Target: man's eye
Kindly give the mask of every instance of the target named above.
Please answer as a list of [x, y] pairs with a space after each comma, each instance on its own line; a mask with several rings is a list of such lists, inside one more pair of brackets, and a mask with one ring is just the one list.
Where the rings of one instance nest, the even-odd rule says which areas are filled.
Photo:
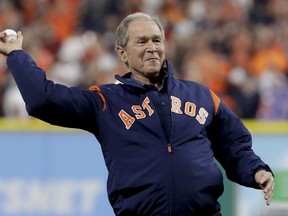
[[162, 43], [162, 40], [160, 39], [156, 39], [155, 38], [154, 43]]
[[140, 44], [144, 44], [146, 42], [143, 40], [139, 40], [138, 43]]

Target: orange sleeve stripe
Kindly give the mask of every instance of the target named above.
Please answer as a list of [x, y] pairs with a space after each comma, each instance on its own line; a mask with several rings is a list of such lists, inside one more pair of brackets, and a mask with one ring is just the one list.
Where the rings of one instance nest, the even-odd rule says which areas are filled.
[[103, 104], [103, 112], [106, 108], [106, 101], [104, 96], [99, 87], [94, 85], [95, 86], [92, 86], [88, 89], [95, 92], [100, 96], [100, 97]]
[[220, 104], [220, 99], [211, 89], [210, 91], [214, 104], [214, 116], [218, 111], [219, 106]]

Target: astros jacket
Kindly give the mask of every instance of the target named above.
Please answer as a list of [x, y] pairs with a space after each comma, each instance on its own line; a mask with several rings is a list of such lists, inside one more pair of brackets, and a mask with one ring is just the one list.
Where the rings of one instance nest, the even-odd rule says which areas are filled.
[[[109, 174], [107, 184], [109, 200], [116, 215], [135, 216], [209, 216], [219, 211], [221, 207], [217, 201], [223, 192], [223, 179], [221, 171], [215, 163], [215, 157], [224, 168], [229, 179], [247, 187], [259, 188], [254, 179], [255, 172], [260, 169], [271, 170], [253, 151], [251, 147], [251, 135], [236, 115], [230, 111], [220, 99], [209, 89], [195, 82], [179, 80], [174, 78], [172, 68], [166, 60], [163, 70], [168, 77], [165, 82], [168, 88], [163, 92], [169, 99], [169, 103], [162, 103], [160, 98], [157, 105], [151, 97], [151, 91], [155, 91], [140, 85], [128, 74], [122, 77], [116, 76], [120, 84], [110, 84], [95, 86], [86, 90], [74, 87], [70, 88], [53, 82], [46, 79], [45, 72], [37, 66], [30, 56], [24, 51], [13, 51], [8, 55], [7, 63], [23, 97], [29, 114], [52, 124], [67, 127], [78, 128], [91, 132], [97, 139], [101, 145], [102, 151]], [[170, 125], [168, 131], [163, 121]], [[166, 106], [161, 114], [161, 105]], [[165, 118], [165, 111], [170, 110]]]

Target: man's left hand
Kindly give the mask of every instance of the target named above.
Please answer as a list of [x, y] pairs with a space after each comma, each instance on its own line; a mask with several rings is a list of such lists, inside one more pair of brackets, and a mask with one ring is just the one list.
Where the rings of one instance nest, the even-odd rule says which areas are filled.
[[274, 190], [275, 183], [274, 182], [274, 178], [271, 172], [269, 172], [265, 170], [259, 170], [255, 175], [255, 180], [259, 185], [262, 189], [265, 195], [264, 196], [267, 205], [270, 205]]

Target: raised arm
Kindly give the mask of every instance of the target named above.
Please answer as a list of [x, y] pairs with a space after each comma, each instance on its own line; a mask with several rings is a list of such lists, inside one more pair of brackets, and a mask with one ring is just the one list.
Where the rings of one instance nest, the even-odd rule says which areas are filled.
[[96, 128], [95, 114], [98, 111], [102, 110], [102, 101], [100, 96], [95, 92], [74, 87], [75, 88], [69, 88], [63, 85], [57, 84], [50, 80], [46, 80], [46, 72], [39, 68], [29, 54], [22, 50], [23, 36], [19, 31], [17, 35], [18, 37], [14, 43], [4, 43], [3, 39], [6, 35], [2, 32], [0, 35], [1, 42], [0, 43], [0, 52], [7, 56], [7, 64], [16, 82], [22, 96], [25, 102], [27, 111], [30, 115], [50, 123], [61, 126], [79, 128], [91, 131], [91, 128]]

